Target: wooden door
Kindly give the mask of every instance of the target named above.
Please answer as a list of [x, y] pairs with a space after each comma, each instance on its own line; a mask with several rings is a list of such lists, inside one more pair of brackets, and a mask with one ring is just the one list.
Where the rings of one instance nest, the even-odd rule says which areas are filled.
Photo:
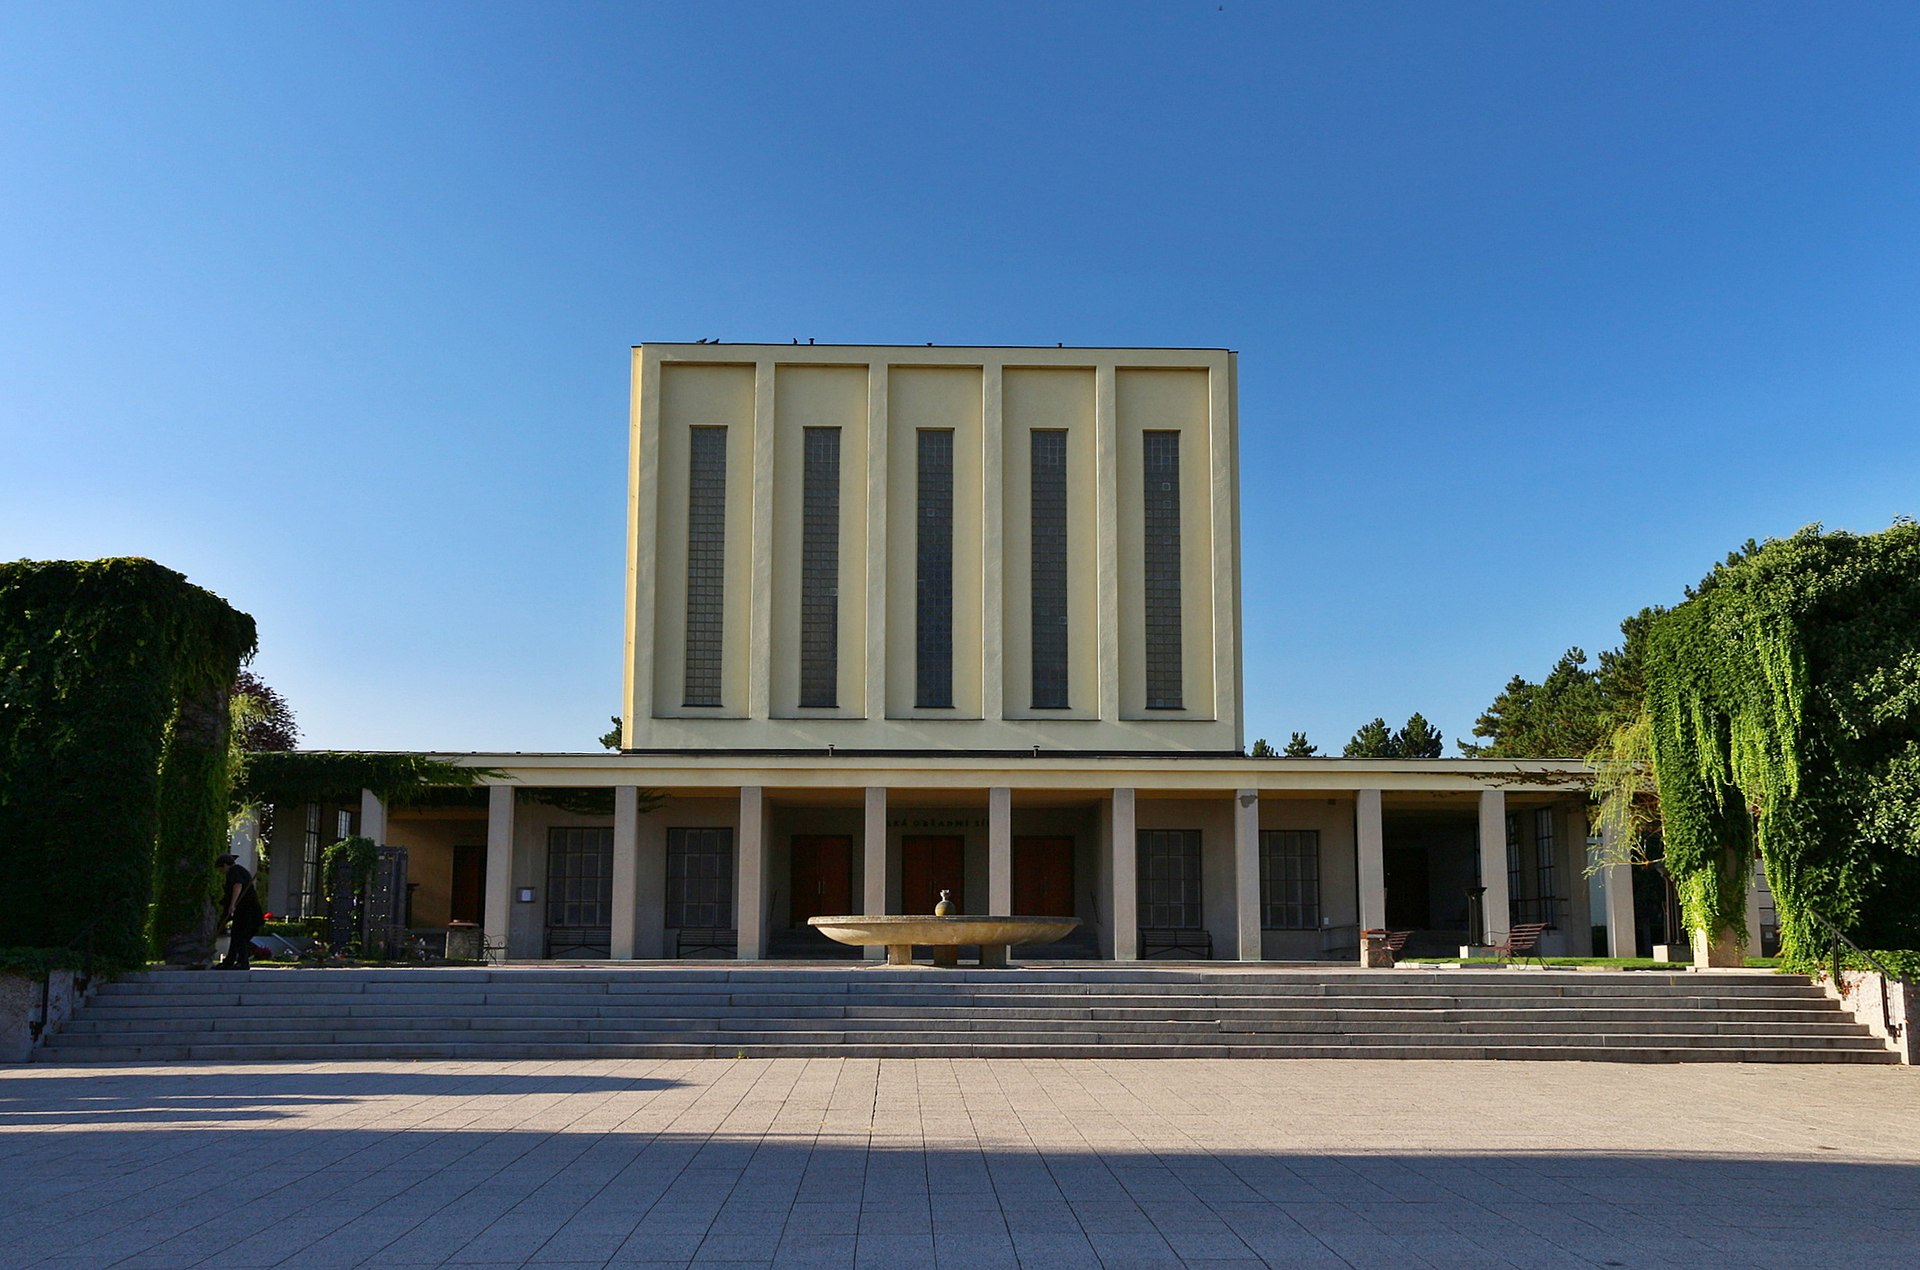
[[941, 889], [949, 890], [954, 913], [965, 913], [963, 882], [964, 838], [957, 836], [908, 836], [902, 838], [902, 913], [917, 915], [933, 914]]
[[851, 873], [852, 851], [850, 836], [796, 835], [791, 838], [791, 884], [790, 927], [802, 928], [809, 917], [851, 914]]
[[1073, 876], [1074, 839], [1070, 837], [1015, 837], [1012, 842], [1012, 893], [1014, 914], [1029, 916], [1071, 916], [1075, 914]]
[[483, 922], [486, 864], [486, 847], [482, 845], [456, 845], [453, 849], [452, 871], [448, 920], [478, 923]]

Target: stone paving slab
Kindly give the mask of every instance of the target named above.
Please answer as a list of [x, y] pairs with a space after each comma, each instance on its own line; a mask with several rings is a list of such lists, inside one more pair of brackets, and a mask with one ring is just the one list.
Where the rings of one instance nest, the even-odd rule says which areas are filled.
[[1447, 1061], [815, 1059], [132, 1065], [0, 1069], [0, 1269], [336, 1268], [897, 1267], [1037, 1268], [1204, 1267], [1912, 1267], [1920, 1238], [1920, 1077], [1912, 1069]]

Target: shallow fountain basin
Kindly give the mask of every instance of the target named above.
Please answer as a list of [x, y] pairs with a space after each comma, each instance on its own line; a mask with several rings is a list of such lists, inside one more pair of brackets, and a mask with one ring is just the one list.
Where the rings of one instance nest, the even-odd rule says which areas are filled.
[[981, 966], [1005, 966], [1008, 946], [1046, 944], [1062, 938], [1082, 924], [1075, 917], [890, 915], [846, 915], [809, 917], [808, 923], [839, 943], [861, 946], [886, 946], [890, 965], [912, 965], [911, 949], [917, 945], [933, 948], [935, 966], [956, 966], [958, 948], [963, 945], [979, 945]]

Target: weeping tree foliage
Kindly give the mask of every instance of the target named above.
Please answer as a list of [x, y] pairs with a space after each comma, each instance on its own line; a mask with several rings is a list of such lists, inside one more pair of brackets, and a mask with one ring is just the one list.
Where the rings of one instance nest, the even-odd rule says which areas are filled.
[[0, 928], [7, 943], [55, 948], [75, 945], [91, 931], [99, 955], [108, 965], [144, 962], [150, 946], [190, 961], [210, 954], [216, 877], [210, 865], [225, 841], [229, 790], [227, 694], [239, 667], [255, 648], [254, 620], [174, 572], [144, 558], [0, 564]]
[[1755, 848], [1763, 854], [1780, 921], [1783, 958], [1794, 964], [1817, 958], [1822, 938], [1810, 916], [1818, 912], [1868, 948], [1920, 947], [1920, 526], [1903, 520], [1880, 534], [1823, 533], [1818, 526], [1733, 554], [1678, 606], [1652, 619], [1646, 645], [1646, 744], [1658, 790], [1667, 862], [1690, 928], [1744, 930], [1744, 885]]

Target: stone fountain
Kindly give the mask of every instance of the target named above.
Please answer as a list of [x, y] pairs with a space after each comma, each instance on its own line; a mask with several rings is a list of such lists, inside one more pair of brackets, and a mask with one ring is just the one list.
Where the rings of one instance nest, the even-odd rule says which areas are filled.
[[913, 966], [912, 950], [915, 945], [931, 947], [934, 966], [952, 968], [958, 965], [958, 949], [965, 944], [979, 946], [981, 967], [1006, 967], [1009, 946], [1046, 944], [1058, 940], [1081, 925], [1079, 918], [1061, 917], [951, 915], [948, 892], [943, 891], [934, 915], [861, 915], [809, 917], [809, 924], [840, 943], [861, 946], [886, 946], [888, 966]]

